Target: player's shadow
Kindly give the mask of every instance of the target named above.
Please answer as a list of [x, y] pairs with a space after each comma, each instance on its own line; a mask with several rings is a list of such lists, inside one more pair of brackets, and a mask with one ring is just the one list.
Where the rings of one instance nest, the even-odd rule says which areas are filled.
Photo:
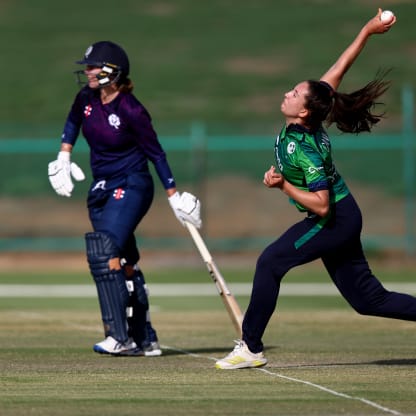
[[350, 367], [367, 365], [384, 366], [416, 366], [416, 358], [414, 359], [400, 359], [380, 360], [361, 362], [362, 361], [352, 362], [331, 362], [309, 363], [295, 364], [297, 363], [283, 365], [275, 364], [269, 362], [268, 367], [276, 369], [294, 369], [326, 367]]
[[392, 359], [388, 360], [377, 360], [370, 363], [370, 364], [379, 365], [391, 366], [394, 365], [407, 365], [411, 366], [412, 365], [416, 365], [416, 359]]
[[[169, 347], [162, 347], [163, 353], [164, 356], [171, 355], [189, 355], [196, 354], [194, 355], [203, 354], [212, 354], [217, 355], [217, 354], [221, 355], [229, 353], [233, 349], [232, 345], [223, 348], [219, 347], [209, 347], [184, 349]], [[277, 347], [268, 347], [267, 350], [268, 351]]]
[[[345, 367], [352, 366], [372, 365], [383, 366], [416, 366], [416, 358], [395, 358], [397, 359], [379, 360], [369, 361], [363, 362], [359, 361], [355, 362], [331, 362], [309, 363], [290, 363], [282, 365], [278, 363], [269, 362], [268, 367], [277, 369], [300, 368], [328, 367], [345, 366]], [[221, 356], [230, 352], [233, 346], [223, 347], [209, 347], [184, 349], [169, 347], [162, 347], [164, 356], [202, 354], [209, 354]], [[270, 351], [279, 348], [278, 346], [267, 346], [267, 351]]]

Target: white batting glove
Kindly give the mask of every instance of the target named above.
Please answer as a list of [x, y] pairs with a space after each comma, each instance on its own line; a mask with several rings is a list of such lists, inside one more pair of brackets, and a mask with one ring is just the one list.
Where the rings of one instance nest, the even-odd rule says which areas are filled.
[[58, 195], [70, 197], [74, 186], [71, 176], [77, 181], [81, 181], [85, 179], [85, 175], [79, 166], [70, 160], [71, 152], [61, 151], [58, 155], [57, 159], [48, 164], [48, 174], [51, 185]]
[[200, 215], [200, 211], [201, 205], [199, 199], [193, 195], [187, 192], [183, 192], [182, 195], [178, 192], [177, 192], [168, 198], [170, 204], [173, 210], [175, 215], [182, 225], [185, 225], [185, 221], [192, 223], [195, 227], [200, 228], [202, 224], [202, 221]]

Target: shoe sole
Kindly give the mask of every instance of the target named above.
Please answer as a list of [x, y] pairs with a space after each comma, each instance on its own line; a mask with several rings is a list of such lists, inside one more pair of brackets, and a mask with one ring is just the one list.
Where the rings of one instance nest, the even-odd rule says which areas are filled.
[[135, 348], [133, 349], [125, 350], [118, 353], [113, 354], [111, 354], [115, 356], [130, 357], [142, 357], [145, 355], [143, 350], [139, 348]]
[[119, 351], [120, 352], [111, 352], [104, 349], [99, 346], [95, 345], [94, 344], [93, 351], [95, 352], [103, 355], [120, 356], [145, 356], [144, 351], [138, 348], [131, 349]]
[[95, 352], [101, 354], [105, 354], [110, 355], [111, 353], [104, 349], [96, 345], [94, 345], [93, 350]]
[[217, 369], [226, 370], [238, 369], [249, 368], [256, 368], [261, 367], [267, 364], [267, 360], [265, 361], [242, 362], [236, 364], [223, 366], [223, 364], [218, 363], [214, 364]]
[[151, 357], [160, 356], [162, 355], [162, 351], [159, 349], [155, 349], [157, 350], [148, 351], [144, 351], [144, 355], [147, 357]]

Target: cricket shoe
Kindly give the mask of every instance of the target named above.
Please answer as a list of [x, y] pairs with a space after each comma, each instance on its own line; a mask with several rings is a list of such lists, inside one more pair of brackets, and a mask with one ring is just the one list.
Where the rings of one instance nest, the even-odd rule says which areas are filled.
[[126, 343], [121, 343], [109, 335], [106, 339], [101, 342], [94, 345], [93, 348], [94, 351], [101, 354], [119, 355], [123, 352], [125, 356], [126, 351], [131, 351], [137, 349], [136, 343], [130, 337]]
[[142, 348], [138, 347], [135, 348], [126, 350], [124, 350], [117, 354], [117, 356], [128, 357], [141, 357], [145, 356], [145, 354]]
[[236, 345], [231, 353], [222, 359], [217, 361], [215, 365], [216, 369], [231, 369], [250, 368], [263, 366], [267, 363], [267, 359], [264, 357], [263, 352], [256, 353], [252, 353], [248, 348], [245, 342], [241, 340], [235, 341]]
[[162, 351], [160, 345], [158, 341], [154, 341], [147, 344], [142, 344], [142, 348], [144, 352], [144, 355], [148, 357], [160, 356], [162, 355]]

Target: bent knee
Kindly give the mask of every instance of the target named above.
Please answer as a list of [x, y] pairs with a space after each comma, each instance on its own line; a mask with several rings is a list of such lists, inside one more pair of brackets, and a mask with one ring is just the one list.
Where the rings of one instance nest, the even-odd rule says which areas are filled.
[[377, 307], [369, 301], [365, 299], [355, 299], [355, 300], [351, 302], [350, 300], [350, 304], [357, 313], [361, 315], [376, 315], [378, 314]]
[[105, 233], [97, 232], [92, 232], [85, 234], [87, 257], [91, 272], [95, 275], [99, 275], [112, 270], [117, 271], [121, 269], [118, 247], [115, 245], [110, 236]]

